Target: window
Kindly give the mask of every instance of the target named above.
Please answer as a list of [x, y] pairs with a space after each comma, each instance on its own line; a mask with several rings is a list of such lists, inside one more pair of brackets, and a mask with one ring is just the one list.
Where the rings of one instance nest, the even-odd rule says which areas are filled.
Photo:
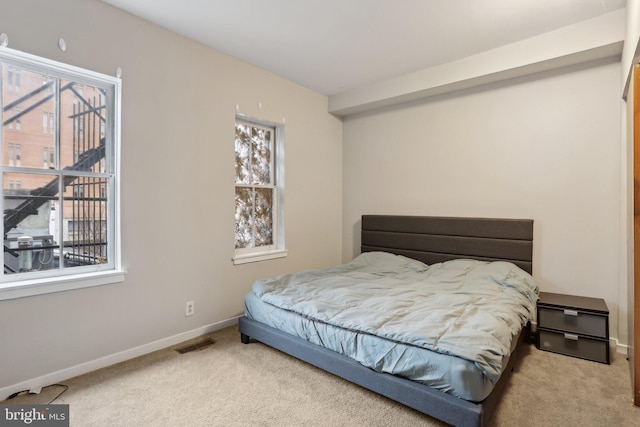
[[50, 112], [43, 112], [42, 115], [42, 119], [43, 133], [53, 133], [55, 130], [55, 123], [54, 125], [55, 119], [54, 114]]
[[[0, 167], [2, 178], [2, 198], [4, 253], [4, 268], [0, 276], [0, 300], [123, 281], [120, 259], [119, 211], [119, 125], [121, 84], [119, 79], [5, 48], [0, 48], [0, 86], [3, 111], [0, 148], [7, 153]], [[27, 131], [19, 133], [10, 130], [19, 128], [20, 120]], [[34, 132], [41, 125], [44, 132]]]
[[7, 147], [8, 163], [9, 166], [21, 166], [21, 159], [22, 151], [21, 144], [8, 143], [6, 146]]
[[283, 184], [283, 126], [268, 122], [260, 121], [237, 115], [235, 126], [235, 252], [234, 263], [238, 264], [286, 256], [284, 244]]
[[11, 92], [20, 92], [20, 70], [10, 67], [7, 70], [7, 90]]
[[53, 147], [43, 147], [43, 168], [53, 168], [56, 166], [54, 165], [55, 159], [55, 152]]

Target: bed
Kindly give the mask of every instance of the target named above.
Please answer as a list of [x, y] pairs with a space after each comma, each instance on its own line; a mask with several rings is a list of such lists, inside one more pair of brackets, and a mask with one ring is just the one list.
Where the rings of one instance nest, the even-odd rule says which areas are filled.
[[[245, 315], [238, 320], [242, 343], [261, 342], [357, 384], [452, 425], [461, 426], [481, 426], [487, 423], [516, 362], [521, 345], [528, 335], [528, 318], [535, 310], [537, 287], [530, 275], [532, 269], [533, 220], [511, 219], [363, 215], [361, 223], [361, 253], [352, 262], [327, 269], [303, 272], [257, 281], [245, 300]], [[413, 301], [443, 298], [460, 297], [457, 286], [449, 285], [460, 276], [458, 272], [482, 272], [488, 269], [490, 273], [522, 278], [526, 287], [499, 284], [498, 294], [472, 298], [483, 303], [500, 299], [508, 303], [517, 295], [516, 312], [503, 315], [518, 317], [502, 322], [514, 339], [507, 340], [493, 331], [495, 320], [479, 321], [485, 314], [468, 303], [458, 304], [446, 299], [433, 313], [446, 307], [462, 307], [459, 312], [441, 312], [448, 320], [470, 315], [469, 327], [479, 329], [466, 331], [467, 326], [440, 328], [448, 334], [451, 330], [465, 339], [490, 342], [487, 347], [473, 352], [440, 332], [417, 337], [404, 332], [413, 329], [395, 321], [397, 313], [422, 325], [414, 329], [424, 331], [444, 323], [430, 317], [432, 308], [416, 305]], [[371, 331], [372, 325], [351, 324], [353, 318], [342, 313], [353, 309], [360, 320], [377, 313], [394, 313], [390, 321], [380, 322], [382, 330]], [[339, 278], [332, 287], [334, 296], [344, 307], [336, 308], [331, 300], [309, 298], [335, 278]], [[414, 285], [426, 275], [446, 280], [432, 289]], [[376, 298], [386, 293], [402, 295], [399, 306], [387, 310], [387, 298]], [[351, 298], [365, 293], [369, 312]], [[304, 277], [305, 282], [289, 288], [280, 284]], [[526, 306], [520, 301], [522, 293], [534, 304]], [[481, 285], [481, 292], [493, 291], [493, 284]], [[298, 302], [292, 293], [301, 293], [306, 302]], [[361, 282], [372, 283], [375, 290], [362, 286]], [[379, 349], [385, 356], [381, 356], [371, 349]], [[353, 278], [355, 285], [345, 285]], [[406, 277], [408, 284], [399, 283]]]

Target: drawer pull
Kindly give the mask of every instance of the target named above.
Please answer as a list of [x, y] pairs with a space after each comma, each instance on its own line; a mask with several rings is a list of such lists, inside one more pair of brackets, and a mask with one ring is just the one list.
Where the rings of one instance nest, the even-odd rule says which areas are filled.
[[578, 335], [571, 334], [565, 333], [564, 334], [564, 338], [567, 339], [575, 341], [578, 341]]
[[574, 316], [578, 316], [578, 311], [574, 310], [566, 309], [564, 309], [564, 313], [565, 315]]

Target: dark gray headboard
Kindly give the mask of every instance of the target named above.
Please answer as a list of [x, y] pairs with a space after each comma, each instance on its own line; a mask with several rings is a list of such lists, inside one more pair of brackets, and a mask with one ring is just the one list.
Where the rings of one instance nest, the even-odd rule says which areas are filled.
[[384, 251], [413, 258], [429, 264], [460, 258], [467, 258], [490, 261], [510, 261], [529, 273], [532, 273], [533, 220], [525, 219], [508, 219], [410, 216], [380, 215], [362, 215], [361, 252]]

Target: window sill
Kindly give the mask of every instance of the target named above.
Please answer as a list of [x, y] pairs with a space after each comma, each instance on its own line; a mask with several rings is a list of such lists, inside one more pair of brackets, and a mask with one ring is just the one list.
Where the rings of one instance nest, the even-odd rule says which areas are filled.
[[126, 274], [122, 269], [102, 272], [81, 274], [54, 278], [31, 280], [0, 284], [0, 300], [7, 300], [52, 293], [104, 285], [123, 282]]
[[237, 255], [232, 258], [233, 264], [237, 265], [267, 260], [281, 258], [286, 257], [288, 252], [285, 248], [280, 250], [276, 250], [247, 254]]

